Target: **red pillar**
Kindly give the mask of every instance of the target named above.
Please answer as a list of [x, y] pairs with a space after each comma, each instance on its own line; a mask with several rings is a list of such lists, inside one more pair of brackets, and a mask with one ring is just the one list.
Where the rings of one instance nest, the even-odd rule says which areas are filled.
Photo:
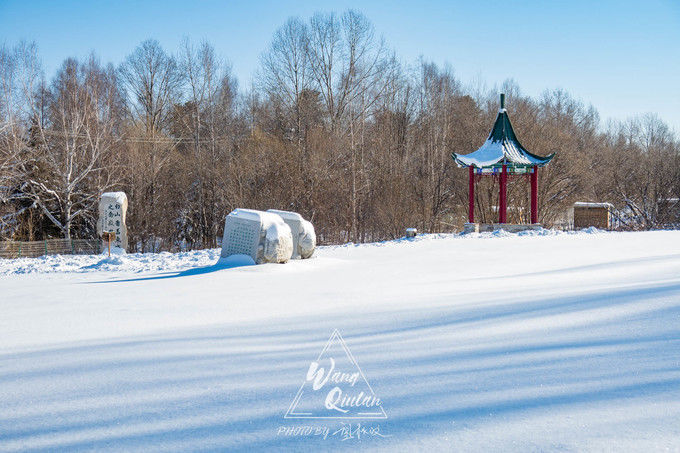
[[538, 206], [537, 193], [538, 189], [537, 184], [537, 177], [538, 167], [533, 165], [533, 171], [531, 174], [531, 223], [534, 224], [538, 223]]
[[499, 215], [499, 223], [507, 223], [507, 166], [504, 164], [502, 167], [500, 178]]
[[474, 223], [474, 192], [475, 186], [474, 177], [475, 177], [474, 173], [474, 169], [471, 165], [469, 168], [469, 215], [468, 217], [469, 223]]

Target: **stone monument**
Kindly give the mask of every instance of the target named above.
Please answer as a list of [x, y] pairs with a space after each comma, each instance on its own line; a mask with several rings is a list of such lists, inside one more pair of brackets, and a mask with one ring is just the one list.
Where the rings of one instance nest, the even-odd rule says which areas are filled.
[[115, 233], [115, 238], [111, 243], [111, 247], [117, 247], [123, 250], [127, 250], [126, 210], [128, 206], [127, 195], [123, 192], [108, 192], [102, 194], [99, 203], [99, 219], [97, 223], [97, 231], [100, 237], [103, 232], [111, 232]]
[[256, 264], [271, 263], [285, 263], [290, 259], [293, 253], [293, 240], [290, 228], [278, 214], [248, 209], [235, 209], [226, 218], [222, 245], [221, 258], [226, 258], [233, 255], [249, 255]]

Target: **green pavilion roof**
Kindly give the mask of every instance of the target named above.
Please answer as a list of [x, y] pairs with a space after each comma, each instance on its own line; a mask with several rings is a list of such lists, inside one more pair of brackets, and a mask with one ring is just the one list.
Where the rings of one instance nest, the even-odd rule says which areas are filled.
[[554, 158], [554, 153], [544, 157], [531, 153], [522, 146], [515, 134], [504, 105], [504, 95], [501, 93], [501, 107], [491, 132], [485, 143], [474, 152], [464, 155], [452, 153], [452, 157], [459, 167], [491, 168], [506, 165], [510, 167], [531, 167], [536, 166], [541, 167], [549, 163]]

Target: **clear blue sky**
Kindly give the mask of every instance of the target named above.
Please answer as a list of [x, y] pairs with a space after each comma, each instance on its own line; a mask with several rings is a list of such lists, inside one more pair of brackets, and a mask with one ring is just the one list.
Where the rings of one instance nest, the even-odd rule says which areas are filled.
[[169, 51], [176, 52], [183, 35], [197, 41], [208, 39], [222, 57], [230, 61], [241, 86], [249, 86], [261, 52], [266, 48], [274, 31], [290, 16], [308, 17], [315, 11], [342, 11], [352, 8], [363, 12], [405, 63], [414, 62], [420, 55], [439, 64], [449, 63], [463, 83], [479, 78], [491, 86], [513, 77], [525, 93], [535, 96], [547, 88], [564, 88], [577, 98], [594, 105], [603, 117], [623, 118], [638, 113], [655, 112], [680, 134], [680, 0], [514, 1], [309, 1], [146, 1], [20, 1], [0, 0], [0, 42], [11, 45], [21, 39], [35, 40], [39, 46], [47, 75], [51, 76], [66, 56], [84, 57], [93, 49], [104, 62], [120, 63], [143, 39], [156, 38]]

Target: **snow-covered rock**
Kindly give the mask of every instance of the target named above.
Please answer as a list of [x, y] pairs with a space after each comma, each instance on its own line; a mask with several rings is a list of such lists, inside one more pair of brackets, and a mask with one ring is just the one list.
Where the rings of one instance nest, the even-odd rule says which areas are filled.
[[293, 251], [293, 241], [290, 228], [285, 222], [272, 219], [271, 223], [267, 226], [265, 234], [262, 255], [258, 255], [256, 262], [260, 263], [264, 262], [279, 263], [285, 263], [291, 258]]
[[288, 211], [270, 209], [266, 212], [274, 213], [280, 216], [291, 229], [293, 241], [293, 253], [292, 258], [297, 259], [301, 258], [304, 259], [309, 258], [313, 255], [316, 245], [316, 237], [314, 228], [311, 222], [304, 219], [299, 213]]
[[293, 253], [293, 240], [290, 227], [286, 224], [280, 216], [274, 213], [247, 209], [236, 209], [226, 216], [221, 257], [225, 258], [234, 255], [249, 255], [256, 264], [271, 263], [285, 263], [290, 259]]
[[310, 258], [313, 254], [316, 247], [316, 236], [315, 231], [313, 225], [310, 221], [303, 220], [302, 225], [302, 231], [299, 240], [298, 245], [299, 251], [301, 258], [305, 259]]

